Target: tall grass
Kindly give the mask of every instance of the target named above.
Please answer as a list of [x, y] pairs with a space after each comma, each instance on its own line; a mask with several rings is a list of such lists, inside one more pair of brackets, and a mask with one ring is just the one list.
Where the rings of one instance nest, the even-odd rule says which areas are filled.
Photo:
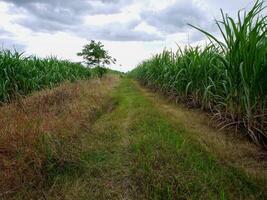
[[183, 50], [179, 49], [177, 52], [165, 51], [144, 62], [131, 73], [137, 78], [147, 85], [153, 86], [177, 96], [179, 99], [188, 100], [195, 106], [199, 106], [205, 109], [211, 110], [220, 120], [224, 122], [224, 126], [233, 125], [244, 128], [253, 141], [258, 144], [266, 144], [267, 138], [267, 121], [266, 117], [267, 113], [267, 35], [267, 19], [263, 12], [265, 8], [263, 1], [257, 1], [249, 12], [239, 11], [236, 21], [222, 11], [222, 21], [215, 21], [224, 41], [221, 41], [215, 36], [197, 27], [193, 27], [204, 33], [212, 43], [204, 47], [188, 47]]
[[91, 73], [90, 69], [84, 67], [80, 64], [76, 63], [72, 63], [68, 61], [59, 60], [55, 58], [50, 58], [40, 59], [36, 57], [26, 57], [21, 54], [17, 52], [12, 53], [12, 51], [4, 50], [0, 52], [0, 102], [8, 102], [13, 99], [19, 95], [26, 95], [34, 91], [42, 89], [48, 87], [52, 87], [63, 81], [73, 81], [79, 79], [85, 79], [90, 77]]
[[79, 177], [88, 168], [83, 158], [84, 154], [84, 150], [88, 147], [86, 138], [91, 131], [92, 126], [101, 113], [109, 111], [113, 102], [110, 96], [110, 92], [118, 83], [119, 79], [115, 76], [107, 76], [100, 80], [92, 79], [89, 81], [77, 81], [74, 83], [63, 83], [58, 86], [51, 89], [45, 89], [20, 100], [20, 102], [11, 102], [0, 107], [0, 199], [35, 199], [42, 198], [47, 199], [44, 194], [46, 190], [48, 196], [55, 191], [61, 192], [63, 188], [57, 188], [58, 180], [69, 180], [68, 177]]

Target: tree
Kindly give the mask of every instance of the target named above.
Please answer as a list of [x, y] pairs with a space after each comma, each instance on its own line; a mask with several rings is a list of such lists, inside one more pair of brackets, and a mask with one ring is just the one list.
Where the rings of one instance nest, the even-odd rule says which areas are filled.
[[85, 61], [86, 64], [90, 67], [96, 67], [98, 72], [98, 74], [101, 78], [102, 77], [106, 70], [104, 65], [108, 65], [112, 63], [114, 64], [116, 63], [116, 59], [112, 58], [109, 54], [104, 48], [104, 45], [100, 42], [96, 42], [93, 40], [92, 39], [90, 43], [85, 45], [82, 50], [81, 52], [77, 53], [78, 56], [82, 56]]

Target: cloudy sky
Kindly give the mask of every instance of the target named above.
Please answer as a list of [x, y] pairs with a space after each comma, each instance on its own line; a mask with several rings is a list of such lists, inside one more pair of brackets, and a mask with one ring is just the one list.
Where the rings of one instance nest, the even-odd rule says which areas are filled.
[[188, 43], [194, 45], [203, 43], [205, 39], [202, 34], [191, 28], [186, 24], [190, 23], [206, 29], [216, 34], [216, 28], [214, 25], [214, 19], [220, 17], [220, 8], [231, 15], [235, 16], [236, 12], [240, 9], [246, 9], [250, 8], [256, 0], [148, 0], [0, 0], [0, 40], [2, 48], [15, 48], [28, 54], [33, 54], [43, 57], [54, 55], [60, 58], [75, 61], [82, 61], [75, 54], [81, 50], [82, 46], [91, 40], [97, 40], [102, 41], [110, 54], [118, 60], [117, 65], [112, 67], [118, 70], [127, 71], [133, 69], [138, 63], [165, 48], [176, 48], [177, 43], [182, 46]]

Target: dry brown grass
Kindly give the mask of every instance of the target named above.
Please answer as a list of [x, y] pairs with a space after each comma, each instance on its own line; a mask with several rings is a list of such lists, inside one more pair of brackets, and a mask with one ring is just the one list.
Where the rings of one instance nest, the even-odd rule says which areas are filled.
[[26, 98], [16, 102], [0, 107], [0, 198], [7, 198], [10, 194], [28, 187], [33, 188], [39, 193], [46, 181], [48, 170], [52, 167], [64, 167], [65, 164], [75, 165], [78, 161], [76, 155], [79, 151], [79, 138], [84, 128], [88, 129], [95, 118], [97, 118], [103, 107], [108, 104], [110, 99], [109, 94], [112, 89], [117, 85], [119, 79], [114, 76], [109, 76], [99, 80], [79, 81], [75, 83], [65, 83], [54, 89], [37, 92]]
[[151, 90], [142, 88], [143, 93], [155, 104], [158, 109], [172, 120], [174, 126], [188, 130], [186, 132], [191, 134], [187, 136], [201, 145], [206, 151], [211, 153], [218, 158], [221, 162], [241, 169], [250, 175], [260, 178], [267, 179], [267, 151], [257, 146], [241, 134], [236, 134], [235, 129], [220, 130], [218, 127], [218, 123], [211, 118], [208, 114], [196, 109], [189, 109], [186, 105], [174, 103], [176, 102], [170, 97], [167, 101], [166, 96], [151, 92]]

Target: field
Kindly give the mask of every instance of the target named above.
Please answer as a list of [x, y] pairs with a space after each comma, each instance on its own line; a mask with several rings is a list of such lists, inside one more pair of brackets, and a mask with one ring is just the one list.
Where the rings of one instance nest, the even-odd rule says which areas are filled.
[[201, 199], [241, 200], [267, 199], [267, 84], [267, 42], [266, 35], [267, 19], [264, 15], [264, 4], [258, 0], [250, 12], [240, 12], [237, 18], [232, 18], [222, 12], [222, 21], [216, 21], [223, 41], [191, 24], [209, 38], [210, 43], [205, 46], [179, 48], [178, 51], [166, 50], [144, 61], [132, 71], [127, 74], [103, 68], [89, 68], [81, 64], [55, 58], [40, 58], [6, 50], [0, 52], [0, 199], [7, 200], [42, 199], [46, 200], [129, 199], [160, 199], [164, 200], [185, 199]]
[[267, 108], [267, 87], [266, 83], [267, 63], [267, 41], [266, 34], [267, 18], [261, 15], [264, 11], [263, 2], [258, 1], [249, 13], [239, 13], [236, 21], [222, 12], [222, 21], [217, 21], [218, 28], [224, 41], [222, 42], [218, 39], [207, 32], [196, 27], [200, 31], [207, 35], [211, 42], [210, 44], [204, 47], [188, 47], [184, 49], [180, 49], [176, 52], [168, 51], [167, 50], [140, 64], [131, 74], [145, 85], [155, 88], [172, 96], [178, 101], [183, 101], [193, 107], [199, 107], [212, 113], [218, 122], [220, 128], [225, 128], [229, 126], [235, 126], [252, 139], [257, 144], [266, 146], [267, 138], [266, 114]]
[[19, 96], [23, 96], [31, 93], [35, 91], [49, 87], [52, 87], [64, 81], [73, 81], [79, 79], [86, 79], [90, 78], [91, 74], [91, 70], [82, 66], [81, 64], [72, 62], [59, 60], [55, 58], [51, 58], [41, 59], [34, 56], [26, 57], [21, 54], [17, 52], [13, 53], [7, 50], [0, 51], [0, 61], [1, 59], [0, 68], [0, 102], [9, 102]]
[[[117, 78], [111, 78], [107, 77], [100, 81], [96, 80], [85, 80], [72, 83], [65, 83], [53, 89], [48, 89], [35, 93], [28, 97], [19, 101], [4, 105], [0, 109], [0, 166], [1, 170], [0, 177], [0, 198], [8, 198], [4, 195], [18, 191], [22, 191], [14, 199], [27, 199], [37, 194], [40, 195], [42, 190], [47, 187], [49, 183], [54, 181], [54, 175], [58, 173], [71, 173], [75, 171], [83, 170], [84, 164], [79, 157], [81, 153], [80, 144], [81, 140], [90, 128], [91, 123], [96, 120], [101, 110], [110, 109], [106, 105], [110, 98], [108, 94], [118, 81]], [[24, 196], [24, 192], [31, 188], [32, 190], [30, 196]]]
[[1, 126], [1, 174], [0, 191], [2, 199], [175, 199], [266, 199], [266, 180], [267, 174], [266, 167], [265, 152], [248, 141], [237, 137], [229, 132], [218, 131], [208, 125], [206, 116], [201, 113], [189, 111], [169, 102], [163, 97], [142, 88], [135, 82], [130, 79], [112, 75], [100, 80], [81, 81], [74, 83], [63, 84], [51, 90], [50, 89], [35, 93], [18, 104], [12, 103], [1, 108], [0, 122]]

